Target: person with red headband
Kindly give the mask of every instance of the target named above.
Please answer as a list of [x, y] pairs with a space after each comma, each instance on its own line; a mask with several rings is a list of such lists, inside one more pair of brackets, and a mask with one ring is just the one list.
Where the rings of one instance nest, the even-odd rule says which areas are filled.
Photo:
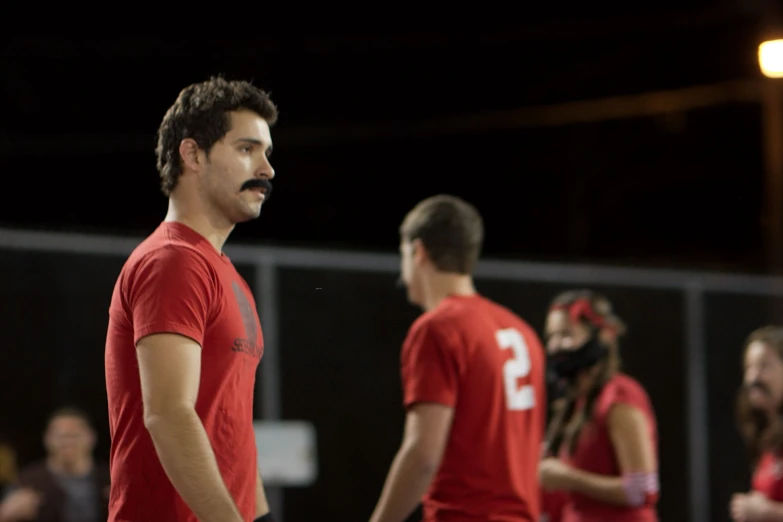
[[752, 477], [751, 491], [733, 494], [729, 508], [732, 519], [737, 522], [770, 522], [783, 521], [783, 328], [778, 326], [766, 326], [751, 333], [745, 343], [743, 357], [744, 381], [737, 397], [737, 422], [755, 468]]
[[551, 393], [557, 393], [553, 416], [546, 433], [544, 455], [539, 468], [545, 514], [550, 522], [656, 522], [658, 518], [656, 508], [659, 492], [656, 417], [647, 393], [637, 380], [621, 372], [618, 339], [626, 329], [607, 298], [588, 289], [564, 292], [555, 298], [547, 316], [545, 332]]

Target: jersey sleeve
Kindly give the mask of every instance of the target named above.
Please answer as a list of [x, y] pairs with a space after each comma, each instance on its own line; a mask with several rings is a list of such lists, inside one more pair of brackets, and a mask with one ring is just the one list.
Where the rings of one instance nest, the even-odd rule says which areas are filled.
[[608, 382], [599, 398], [596, 409], [596, 416], [604, 420], [607, 416], [611, 407], [617, 404], [624, 404], [635, 407], [643, 411], [647, 411], [649, 405], [646, 394], [641, 385], [631, 380], [622, 378], [616, 378]]
[[452, 407], [456, 405], [459, 377], [458, 364], [456, 360], [454, 351], [449, 349], [445, 339], [429, 321], [413, 325], [404, 343], [401, 362], [404, 406], [408, 408], [414, 404], [422, 402], [433, 402]]
[[203, 346], [204, 335], [210, 312], [211, 303], [216, 302], [216, 279], [211, 268], [203, 257], [196, 252], [186, 248], [164, 247], [150, 253], [141, 263], [127, 287], [127, 302], [134, 332], [134, 344], [144, 337], [155, 333], [176, 333], [190, 338]]

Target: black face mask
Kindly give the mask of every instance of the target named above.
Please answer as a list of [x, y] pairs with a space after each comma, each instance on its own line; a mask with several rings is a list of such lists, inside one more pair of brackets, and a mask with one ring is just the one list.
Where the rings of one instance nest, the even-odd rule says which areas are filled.
[[572, 383], [581, 371], [591, 367], [601, 361], [609, 353], [606, 345], [598, 340], [597, 336], [593, 335], [590, 339], [579, 348], [571, 351], [561, 351], [547, 357], [547, 377], [550, 395], [553, 399], [561, 396]]

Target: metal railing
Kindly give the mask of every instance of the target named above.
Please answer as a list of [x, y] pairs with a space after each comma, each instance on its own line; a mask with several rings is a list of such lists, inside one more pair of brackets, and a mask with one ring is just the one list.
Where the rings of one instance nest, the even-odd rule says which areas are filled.
[[[685, 361], [686, 372], [688, 444], [691, 513], [689, 519], [693, 522], [709, 522], [709, 460], [704, 308], [704, 294], [708, 292], [732, 293], [750, 295], [783, 296], [783, 278], [686, 271], [488, 260], [480, 261], [475, 274], [477, 278], [501, 280], [675, 290], [683, 292], [685, 303]], [[264, 364], [260, 366], [260, 414], [267, 419], [279, 419], [281, 400], [279, 374], [277, 267], [289, 267], [364, 272], [396, 273], [399, 269], [399, 260], [396, 254], [379, 254], [237, 245], [228, 245], [224, 251], [235, 262], [254, 266], [256, 272], [254, 293], [258, 299], [265, 340]], [[142, 238], [122, 238], [113, 236], [0, 229], [0, 249], [126, 257], [140, 242]], [[269, 497], [278, 518], [282, 519], [282, 496], [280, 491], [272, 490]]]

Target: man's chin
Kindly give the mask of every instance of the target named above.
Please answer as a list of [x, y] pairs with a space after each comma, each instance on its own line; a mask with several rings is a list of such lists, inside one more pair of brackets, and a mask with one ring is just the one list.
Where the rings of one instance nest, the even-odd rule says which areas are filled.
[[255, 208], [248, 208], [244, 209], [240, 212], [235, 215], [233, 221], [236, 224], [242, 223], [254, 220], [260, 217], [262, 207], [260, 205]]

